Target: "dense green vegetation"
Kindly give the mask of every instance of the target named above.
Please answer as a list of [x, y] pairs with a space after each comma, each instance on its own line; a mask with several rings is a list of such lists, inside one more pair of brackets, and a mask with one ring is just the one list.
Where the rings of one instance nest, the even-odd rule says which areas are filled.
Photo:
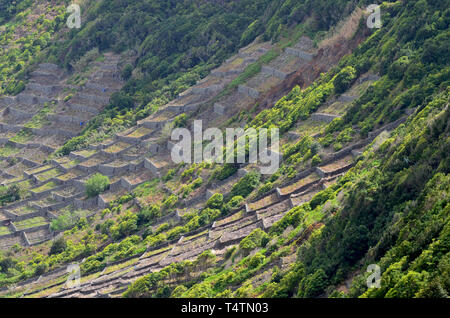
[[1, 186], [0, 189], [0, 206], [6, 205], [8, 203], [13, 202], [18, 200], [23, 196], [23, 192], [18, 185], [13, 185], [8, 187], [6, 186]]
[[19, 13], [27, 8], [32, 2], [32, 0], [1, 0], [0, 3], [0, 24], [1, 24], [15, 16], [18, 12]]
[[[43, 59], [42, 51], [46, 49], [51, 44], [51, 40], [55, 35], [65, 24], [66, 11], [63, 5], [66, 1], [57, 1], [51, 6], [45, 6], [44, 11], [40, 16], [32, 16], [30, 7], [33, 1], [24, 0], [18, 1], [2, 0], [0, 3], [0, 25], [1, 29], [0, 36], [0, 93], [15, 95], [21, 92], [25, 87], [26, 76], [32, 65], [38, 61]], [[8, 20], [14, 16], [16, 17], [7, 23], [4, 22]], [[53, 19], [46, 18], [51, 16]]]

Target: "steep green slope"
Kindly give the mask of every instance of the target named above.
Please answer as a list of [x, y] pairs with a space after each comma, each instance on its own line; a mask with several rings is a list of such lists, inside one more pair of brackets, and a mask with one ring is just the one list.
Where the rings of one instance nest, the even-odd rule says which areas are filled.
[[0, 7], [0, 93], [5, 94], [18, 95], [25, 87], [25, 82], [31, 66], [32, 65], [43, 58], [42, 52], [50, 45], [55, 33], [64, 26], [66, 14], [64, 5], [65, 1], [55, 1], [50, 7], [46, 1], [37, 1], [32, 5], [32, 1], [1, 1]]
[[0, 24], [4, 23], [3, 22], [7, 21], [16, 15], [16, 14], [21, 12], [25, 10], [32, 2], [33, 1], [27, 0], [21, 0], [17, 1], [7, 0], [4, 0], [0, 1]]

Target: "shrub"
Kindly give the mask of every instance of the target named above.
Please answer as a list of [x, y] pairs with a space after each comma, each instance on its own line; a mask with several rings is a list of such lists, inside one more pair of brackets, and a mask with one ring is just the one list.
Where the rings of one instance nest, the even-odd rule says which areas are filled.
[[239, 206], [244, 199], [242, 196], [234, 196], [228, 203], [229, 206], [235, 208]]
[[215, 209], [219, 209], [222, 207], [223, 203], [223, 195], [220, 193], [215, 193], [212, 197], [208, 199], [207, 204], [206, 204], [208, 208]]
[[142, 235], [142, 238], [145, 239], [150, 236], [154, 234], [153, 233], [152, 227], [147, 227], [144, 231]]
[[170, 227], [170, 225], [168, 223], [164, 223], [162, 224], [155, 230], [155, 234], [157, 235], [169, 229]]
[[53, 231], [57, 231], [59, 232], [70, 229], [79, 223], [81, 219], [85, 217], [87, 213], [87, 212], [82, 210], [78, 210], [76, 211], [67, 211], [60, 215], [55, 219], [52, 220], [51, 224], [51, 228]]
[[231, 191], [231, 195], [234, 197], [235, 196], [241, 196], [245, 198], [246, 197], [257, 187], [260, 181], [260, 174], [256, 172], [250, 172], [238, 181], [233, 187]]
[[336, 94], [340, 94], [346, 91], [353, 83], [357, 77], [357, 74], [355, 68], [351, 66], [348, 66], [341, 70], [335, 77], [333, 82], [335, 89]]
[[68, 102], [69, 100], [73, 98], [73, 94], [68, 94], [63, 100], [65, 101], [63, 102]]
[[221, 209], [222, 215], [226, 215], [227, 214], [241, 205], [241, 204], [244, 199], [242, 196], [235, 196], [226, 204], [223, 205]]
[[248, 264], [248, 268], [250, 269], [254, 269], [256, 268], [264, 262], [265, 258], [261, 253], [256, 253], [253, 257], [249, 259]]
[[313, 155], [312, 162], [312, 166], [315, 166], [319, 165], [322, 161], [321, 157], [317, 154], [314, 157]]
[[16, 265], [17, 261], [15, 260], [11, 257], [8, 257], [4, 258], [0, 258], [0, 273], [7, 273], [10, 268], [14, 268]]
[[78, 136], [71, 139], [62, 146], [57, 152], [57, 154], [64, 155], [64, 156], [69, 155], [71, 151], [74, 151], [86, 145], [86, 137], [84, 136]]
[[216, 209], [207, 208], [203, 210], [199, 216], [198, 223], [201, 226], [205, 225], [211, 222], [215, 219], [220, 216], [221, 211], [217, 209]]
[[213, 176], [215, 179], [220, 180], [224, 180], [231, 176], [232, 175], [237, 172], [238, 168], [238, 166], [234, 164], [231, 164], [227, 163], [220, 168], [214, 171]]
[[98, 173], [93, 176], [87, 180], [86, 185], [86, 195], [91, 198], [96, 196], [102, 193], [109, 188], [110, 182], [108, 177], [104, 176], [99, 173]]
[[165, 210], [169, 210], [175, 206], [178, 201], [178, 197], [177, 196], [172, 194], [172, 195], [167, 198], [167, 199], [163, 201], [162, 206], [163, 209]]
[[262, 195], [270, 191], [273, 187], [273, 183], [272, 182], [268, 182], [262, 186], [258, 189], [258, 195]]
[[133, 70], [133, 66], [129, 64], [127, 64], [122, 71], [122, 73], [121, 75], [124, 80], [127, 80], [131, 78]]
[[176, 170], [174, 169], [170, 169], [167, 173], [162, 179], [165, 183], [166, 182], [170, 180], [175, 176], [176, 172]]
[[399, 79], [403, 78], [404, 74], [408, 67], [410, 63], [410, 59], [406, 56], [402, 56], [389, 67], [388, 74], [391, 79], [395, 79], [399, 80]]
[[336, 142], [333, 146], [333, 150], [336, 152], [342, 149], [343, 147], [342, 143], [338, 142]]
[[194, 180], [191, 184], [192, 189], [196, 189], [200, 187], [201, 187], [201, 186], [203, 183], [203, 179], [200, 177], [198, 177], [198, 178]]
[[134, 107], [134, 103], [133, 98], [129, 96], [122, 92], [116, 92], [111, 95], [110, 104], [111, 106], [116, 108], [120, 110], [124, 110], [133, 108]]
[[241, 204], [244, 199], [242, 196], [234, 196], [225, 206], [222, 210], [222, 212], [226, 212], [227, 213], [232, 210], [236, 208], [241, 205]]
[[299, 285], [298, 297], [308, 298], [312, 297], [316, 297], [323, 293], [325, 288], [327, 285], [327, 276], [323, 269], [319, 269], [313, 274], [309, 275], [302, 279]]
[[187, 289], [184, 285], [178, 285], [173, 291], [171, 295], [171, 298], [181, 298], [183, 294], [184, 293], [188, 290]]
[[113, 225], [110, 229], [111, 235], [114, 240], [117, 240], [125, 237], [128, 236], [133, 233], [137, 230], [137, 224], [138, 216], [130, 211], [127, 212], [127, 213], [120, 217], [119, 218], [117, 224]]
[[4, 186], [0, 187], [0, 206], [5, 204], [8, 203], [13, 202], [17, 200], [20, 200], [22, 196], [22, 191], [19, 185], [12, 185], [8, 187]]
[[167, 232], [167, 238], [168, 240], [172, 240], [178, 237], [183, 233], [184, 233], [184, 228], [180, 226], [179, 226], [177, 227], [176, 227]]
[[181, 128], [186, 127], [187, 123], [187, 117], [185, 113], [178, 115], [174, 120], [174, 128]]
[[156, 204], [146, 207], [144, 207], [138, 214], [138, 219], [137, 224], [140, 225], [148, 223], [156, 219], [161, 216], [161, 214], [160, 207]]
[[48, 271], [49, 265], [45, 262], [40, 262], [35, 269], [35, 275], [38, 276], [42, 275]]
[[247, 254], [252, 250], [258, 247], [263, 247], [268, 243], [269, 239], [268, 235], [265, 232], [258, 228], [254, 230], [246, 237], [240, 242], [239, 247], [245, 254]]
[[63, 237], [60, 238], [54, 241], [49, 252], [49, 255], [58, 254], [64, 252], [67, 247], [67, 243]]

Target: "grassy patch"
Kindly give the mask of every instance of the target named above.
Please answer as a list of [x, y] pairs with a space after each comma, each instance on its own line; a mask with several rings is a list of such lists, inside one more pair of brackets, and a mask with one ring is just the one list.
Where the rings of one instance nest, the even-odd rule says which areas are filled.
[[43, 217], [37, 217], [33, 218], [17, 222], [15, 222], [15, 225], [18, 230], [24, 230], [22, 229], [32, 228], [48, 224], [47, 220]]
[[44, 104], [46, 105], [34, 116], [33, 116], [31, 120], [24, 125], [25, 127], [30, 128], [42, 128], [43, 126], [47, 126], [51, 124], [51, 123], [48, 119], [47, 115], [54, 113], [54, 107], [48, 105], [48, 104]]
[[10, 145], [2, 145], [4, 146], [0, 147], [0, 156], [7, 157], [12, 156], [20, 151], [19, 149], [14, 147]]
[[55, 177], [61, 174], [62, 172], [62, 171], [56, 168], [44, 172], [36, 176], [38, 180], [42, 182]]
[[31, 174], [36, 174], [38, 173], [46, 170], [52, 168], [52, 166], [50, 165], [46, 165], [39, 167], [35, 169], [29, 170], [28, 173]]
[[139, 128], [135, 130], [126, 137], [138, 138], [150, 133], [152, 130], [149, 129], [144, 127], [139, 127]]
[[10, 140], [15, 142], [23, 144], [26, 143], [34, 138], [35, 135], [28, 129], [23, 129], [13, 137]]
[[56, 183], [52, 181], [52, 182], [45, 183], [45, 184], [37, 188], [30, 190], [31, 191], [34, 193], [41, 193], [54, 188], [58, 185]]
[[8, 227], [2, 226], [0, 226], [0, 236], [10, 234], [11, 232]]

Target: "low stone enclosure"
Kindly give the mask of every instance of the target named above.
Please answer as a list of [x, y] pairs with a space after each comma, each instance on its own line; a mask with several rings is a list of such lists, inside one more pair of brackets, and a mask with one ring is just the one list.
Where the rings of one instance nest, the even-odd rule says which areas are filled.
[[286, 51], [287, 54], [293, 55], [301, 59], [308, 60], [306, 61], [310, 61], [314, 58], [314, 54], [305, 52], [301, 50], [293, 48], [287, 48]]
[[[17, 178], [20, 182], [29, 180], [32, 188], [29, 189], [30, 198], [4, 207], [0, 210], [0, 214], [11, 229], [9, 235], [0, 237], [0, 246], [9, 247], [13, 242], [26, 245], [37, 244], [52, 237], [48, 231], [49, 221], [56, 216], [51, 212], [69, 205], [88, 206], [87, 202], [79, 204], [82, 192], [65, 196], [57, 193], [76, 183], [76, 179], [62, 180], [57, 176], [70, 170], [54, 161], [47, 167], [39, 168], [39, 164], [26, 158], [19, 158], [21, 163], [36, 167], [35, 171], [23, 171], [23, 178]], [[37, 105], [42, 105], [51, 101], [59, 93], [63, 90], [65, 86], [57, 84], [64, 77], [53, 74], [59, 72], [58, 66], [50, 64], [42, 64], [37, 71], [32, 73], [32, 77], [24, 92], [15, 97], [1, 97], [0, 102], [3, 112], [18, 118], [29, 120], [37, 113], [27, 113], [28, 108], [24, 108], [23, 105], [32, 105], [32, 110]], [[69, 138], [76, 136], [76, 133], [62, 129], [46, 128], [25, 128], [37, 136], [47, 136], [57, 135]], [[54, 148], [30, 142], [23, 144], [11, 141], [7, 138], [1, 141], [19, 149], [42, 149], [49, 153], [54, 152]], [[48, 118], [54, 122], [71, 123], [78, 123], [79, 118], [65, 114], [50, 114]], [[110, 98], [104, 96], [98, 96], [87, 93], [80, 93], [80, 99], [90, 102], [106, 104]], [[25, 126], [0, 123], [0, 131], [7, 133], [16, 133], [24, 129]], [[34, 212], [17, 215], [8, 210], [13, 209], [20, 205], [33, 208]], [[22, 230], [15, 228], [15, 222], [27, 222], [30, 227]], [[55, 203], [41, 207], [39, 203], [44, 200], [55, 200]], [[88, 85], [93, 89], [97, 88], [95, 82], [88, 81]], [[1, 179], [15, 177], [2, 172]], [[93, 110], [79, 104], [78, 110]], [[33, 226], [34, 222], [44, 222], [45, 225]], [[119, 87], [108, 89], [110, 94]], [[61, 170], [53, 172], [55, 167]], [[98, 113], [98, 105], [94, 110]], [[30, 237], [26, 237], [28, 232]]]
[[36, 82], [32, 82], [27, 84], [25, 91], [28, 92], [33, 93], [36, 95], [40, 95], [48, 97], [54, 96], [61, 92], [65, 87], [65, 86], [57, 84], [41, 84]]
[[49, 136], [58, 135], [66, 137], [69, 139], [76, 136], [78, 134], [77, 133], [70, 131], [62, 129], [46, 128], [30, 128], [20, 125], [16, 125], [0, 124], [0, 132], [6, 132], [4, 133], [12, 132], [16, 133], [21, 131], [22, 130], [27, 130], [34, 134], [38, 136]]
[[6, 117], [10, 118], [8, 122], [5, 123], [21, 123], [30, 119], [35, 115], [35, 113], [31, 113], [15, 108], [12, 106], [7, 106], [3, 111], [2, 115], [4, 116], [2, 117]]
[[301, 37], [298, 43], [292, 48], [286, 48], [286, 53], [292, 55], [293, 55], [301, 59], [303, 59], [307, 61], [311, 61], [314, 57], [315, 55], [315, 51], [314, 44], [312, 40], [304, 36], [302, 37]]
[[[10, 234], [0, 236], [0, 247], [3, 249], [8, 248], [16, 244], [18, 244], [26, 246], [30, 246], [39, 244], [49, 239], [51, 239], [52, 235], [51, 231], [48, 224], [28, 229], [18, 230], [14, 230], [14, 226], [11, 222], [10, 227], [12, 227], [14, 232]], [[33, 235], [32, 243], [28, 237], [29, 235]], [[39, 232], [40, 235], [36, 237], [32, 234]]]

